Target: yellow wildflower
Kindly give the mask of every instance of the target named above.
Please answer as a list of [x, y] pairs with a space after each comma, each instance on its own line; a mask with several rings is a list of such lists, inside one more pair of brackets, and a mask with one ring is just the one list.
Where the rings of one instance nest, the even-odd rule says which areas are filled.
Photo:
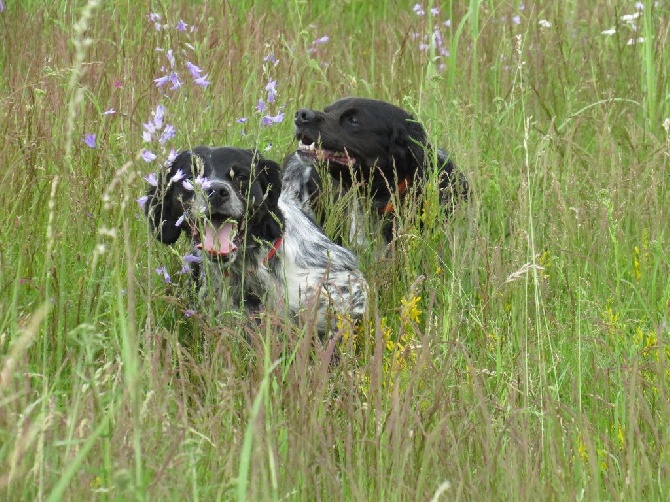
[[636, 281], [640, 281], [642, 274], [641, 275], [640, 258], [640, 250], [638, 246], [635, 246], [633, 250], [633, 268], [634, 276]]
[[552, 263], [552, 254], [548, 251], [544, 251], [537, 259], [537, 264], [541, 267], [540, 274], [545, 278], [550, 278], [550, 270]]
[[401, 309], [401, 316], [404, 322], [409, 322], [410, 320], [416, 323], [418, 323], [423, 312], [422, 310], [418, 308], [418, 304], [421, 300], [421, 296], [415, 296], [407, 300], [404, 298], [401, 299], [402, 308]]
[[588, 458], [586, 444], [582, 441], [581, 437], [578, 442], [578, 451], [579, 455], [582, 460], [583, 461], [587, 461]]

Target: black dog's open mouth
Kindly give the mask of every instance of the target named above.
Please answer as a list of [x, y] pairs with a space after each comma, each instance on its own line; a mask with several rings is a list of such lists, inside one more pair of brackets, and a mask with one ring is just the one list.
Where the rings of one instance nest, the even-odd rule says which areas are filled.
[[238, 221], [233, 219], [227, 218], [221, 215], [213, 215], [209, 218], [204, 220], [194, 228], [193, 232], [194, 238], [197, 242], [196, 247], [204, 252], [211, 257], [222, 258], [231, 258], [237, 250], [240, 243], [241, 234], [244, 224], [243, 220]]
[[346, 151], [341, 151], [331, 150], [317, 144], [313, 139], [306, 135], [299, 132], [296, 136], [299, 141], [299, 152], [320, 161], [332, 162], [347, 167], [352, 167], [357, 163], [356, 159]]

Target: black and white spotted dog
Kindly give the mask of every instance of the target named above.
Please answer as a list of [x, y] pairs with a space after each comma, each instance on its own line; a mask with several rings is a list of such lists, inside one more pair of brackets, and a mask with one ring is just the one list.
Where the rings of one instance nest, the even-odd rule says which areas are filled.
[[[306, 309], [315, 309], [317, 328], [320, 334], [326, 333], [333, 322], [332, 313], [347, 315], [354, 319], [360, 318], [366, 309], [368, 286], [355, 257], [350, 251], [332, 242], [300, 208], [294, 190], [282, 190], [279, 164], [261, 157], [256, 151], [227, 147], [214, 148], [200, 146], [179, 154], [155, 186], [150, 187], [146, 207], [150, 225], [159, 241], [172, 245], [184, 232], [193, 240], [194, 253], [202, 257], [199, 280], [200, 296], [223, 309], [242, 305], [250, 312], [265, 307], [275, 309], [287, 308], [293, 316]], [[290, 189], [294, 177], [290, 170], [283, 174]]]
[[[297, 171], [302, 170], [302, 187], [299, 194], [300, 203], [310, 217], [316, 218], [314, 210], [323, 194], [324, 184], [316, 166], [323, 166], [331, 179], [329, 185], [334, 188], [336, 199], [347, 194], [354, 186], [363, 194], [370, 197], [373, 217], [387, 243], [393, 239], [394, 200], [402, 199], [411, 193], [419, 195], [431, 172], [437, 170], [441, 201], [449, 215], [457, 199], [467, 197], [468, 185], [462, 173], [458, 172], [448, 155], [440, 149], [434, 150], [428, 141], [425, 129], [411, 114], [396, 106], [383, 101], [364, 98], [350, 97], [338, 100], [320, 111], [304, 108], [297, 111], [295, 117], [295, 134], [299, 144], [299, 149], [285, 160], [285, 167]], [[350, 229], [349, 241], [361, 244], [366, 241], [364, 224], [366, 217], [361, 202], [354, 200], [349, 207]]]

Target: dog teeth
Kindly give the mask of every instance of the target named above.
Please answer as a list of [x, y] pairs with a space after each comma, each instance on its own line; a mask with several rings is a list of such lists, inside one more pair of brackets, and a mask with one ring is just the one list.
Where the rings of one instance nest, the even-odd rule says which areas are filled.
[[314, 143], [313, 143], [309, 145], [306, 144], [301, 141], [299, 145], [299, 149], [305, 151], [316, 151], [316, 147]]

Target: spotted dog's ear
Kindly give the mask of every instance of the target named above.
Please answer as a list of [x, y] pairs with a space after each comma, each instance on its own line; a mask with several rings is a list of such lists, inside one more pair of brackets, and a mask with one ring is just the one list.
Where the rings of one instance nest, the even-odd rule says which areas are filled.
[[260, 154], [255, 153], [255, 173], [265, 195], [265, 204], [270, 211], [277, 208], [280, 194], [282, 189], [281, 174], [281, 168], [279, 164], [271, 160], [263, 158]]
[[263, 210], [258, 212], [263, 215], [259, 224], [258, 235], [265, 240], [272, 242], [282, 235], [282, 231], [284, 223], [284, 217], [278, 206], [279, 197], [282, 189], [281, 174], [281, 169], [278, 163], [268, 159], [263, 158], [258, 152], [254, 152], [255, 173], [257, 182], [259, 183], [264, 195], [264, 200], [262, 206]]
[[157, 178], [157, 186], [151, 186], [146, 194], [148, 198], [145, 207], [151, 229], [158, 240], [165, 244], [172, 244], [177, 241], [183, 229], [181, 223], [185, 210], [185, 203], [193, 197], [193, 192], [185, 188], [183, 182], [193, 179], [192, 170], [192, 163], [194, 158], [190, 151], [186, 151], [179, 154], [172, 163], [167, 173], [161, 173]]

